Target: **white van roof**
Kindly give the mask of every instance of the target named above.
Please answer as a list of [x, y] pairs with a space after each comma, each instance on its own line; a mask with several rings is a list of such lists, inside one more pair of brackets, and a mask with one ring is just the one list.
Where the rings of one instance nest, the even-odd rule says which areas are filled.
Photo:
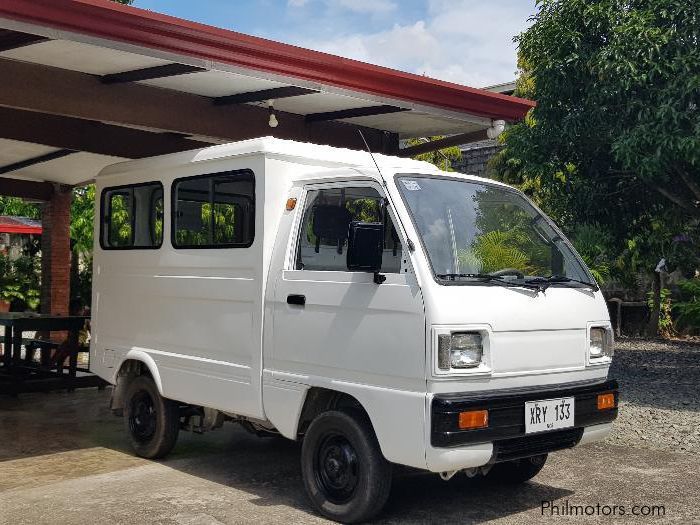
[[[325, 168], [351, 167], [376, 169], [372, 159], [368, 152], [281, 139], [269, 136], [194, 150], [118, 163], [105, 168], [98, 177], [149, 169], [183, 165], [224, 159], [232, 157], [252, 155], [262, 155]], [[438, 168], [427, 162], [379, 154], [373, 154], [379, 167], [416, 171], [423, 173], [439, 172]]]

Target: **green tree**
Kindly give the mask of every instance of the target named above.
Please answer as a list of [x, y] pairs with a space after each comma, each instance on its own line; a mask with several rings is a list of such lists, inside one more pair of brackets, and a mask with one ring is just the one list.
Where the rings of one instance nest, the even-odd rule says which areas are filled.
[[662, 255], [677, 268], [697, 265], [700, 215], [700, 53], [696, 50], [700, 39], [700, 4], [695, 0], [539, 0], [532, 26], [518, 37], [520, 74], [516, 94], [538, 101], [524, 121], [509, 128], [501, 139], [504, 147], [492, 162], [492, 168], [499, 179], [521, 186], [571, 234], [581, 224], [595, 224], [609, 234], [619, 253], [613, 254], [618, 269], [633, 273], [641, 270], [651, 272]]
[[[461, 159], [461, 151], [458, 146], [449, 147], [421, 154], [415, 156], [414, 159], [431, 163], [443, 170], [448, 171], [454, 171], [450, 164], [454, 161]], [[429, 141], [439, 140], [445, 138], [444, 136], [434, 136], [427, 138], [420, 138], [408, 139], [406, 145], [409, 146], [414, 146], [423, 144]]]
[[40, 218], [41, 212], [40, 205], [33, 203], [29, 203], [19, 198], [14, 197], [0, 196], [0, 215], [21, 216], [35, 219]]
[[92, 184], [87, 186], [74, 189], [71, 207], [71, 212], [70, 235], [73, 242], [74, 251], [79, 255], [88, 256], [92, 255], [93, 243], [95, 192], [95, 186]]

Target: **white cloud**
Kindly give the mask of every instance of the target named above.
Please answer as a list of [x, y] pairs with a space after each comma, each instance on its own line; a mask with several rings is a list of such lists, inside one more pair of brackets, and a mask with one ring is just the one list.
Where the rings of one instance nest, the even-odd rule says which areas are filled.
[[[391, 0], [322, 0], [326, 7], [340, 11], [345, 10], [357, 13], [362, 13], [375, 15], [388, 13], [396, 10], [398, 6], [395, 1]], [[287, 0], [287, 6], [295, 8], [304, 7], [308, 4], [310, 0]]]
[[417, 61], [423, 62], [428, 60], [440, 51], [440, 44], [426, 29], [424, 21], [419, 21], [409, 26], [395, 26], [391, 29], [373, 34], [353, 34], [329, 40], [315, 41], [309, 41], [305, 44], [311, 48], [364, 61], [386, 65], [392, 64], [398, 67], [406, 66]]
[[386, 13], [393, 11], [397, 8], [396, 3], [390, 0], [327, 0], [330, 5], [336, 5], [354, 12], [375, 14]]
[[[454, 82], [480, 87], [514, 80], [516, 68], [516, 46], [511, 39], [527, 27], [527, 20], [535, 11], [534, 0], [496, 0], [485, 2], [478, 0], [428, 0], [427, 16], [422, 20], [371, 33], [359, 32], [341, 34], [337, 37], [320, 39], [299, 38], [299, 45], [343, 56]], [[358, 0], [327, 0], [359, 5], [366, 2]], [[384, 0], [374, 0], [373, 4], [380, 4]]]

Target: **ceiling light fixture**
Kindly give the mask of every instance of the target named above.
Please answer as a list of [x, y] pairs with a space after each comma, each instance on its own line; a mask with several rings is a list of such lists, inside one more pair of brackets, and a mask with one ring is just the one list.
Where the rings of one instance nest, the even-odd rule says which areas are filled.
[[269, 118], [268, 123], [271, 128], [275, 128], [279, 125], [279, 121], [278, 121], [274, 111], [274, 100], [269, 100], [268, 103], [269, 114]]

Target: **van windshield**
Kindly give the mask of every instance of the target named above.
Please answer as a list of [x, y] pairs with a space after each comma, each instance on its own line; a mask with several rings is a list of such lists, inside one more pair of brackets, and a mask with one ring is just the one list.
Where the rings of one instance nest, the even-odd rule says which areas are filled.
[[595, 282], [582, 262], [564, 238], [541, 213], [516, 191], [500, 186], [446, 177], [399, 175], [397, 179], [398, 188], [411, 214], [414, 224], [420, 235], [436, 279], [443, 284], [481, 283], [514, 285], [540, 289], [552, 285], [596, 288]]

